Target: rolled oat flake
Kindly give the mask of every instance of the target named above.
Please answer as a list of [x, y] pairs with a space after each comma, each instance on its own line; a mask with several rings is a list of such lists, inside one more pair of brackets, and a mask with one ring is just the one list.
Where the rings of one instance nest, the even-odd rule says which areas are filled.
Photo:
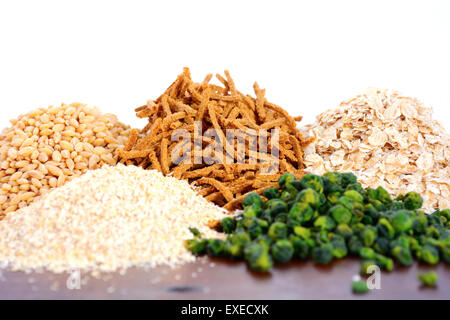
[[432, 119], [432, 109], [424, 106], [422, 102], [414, 98], [405, 96], [393, 91], [369, 88], [366, 93], [341, 103], [337, 109], [327, 111], [319, 115], [315, 124], [306, 126], [301, 131], [307, 136], [314, 138], [314, 142], [305, 148], [304, 155], [305, 171], [320, 174], [330, 171], [350, 171], [356, 174], [364, 188], [382, 186], [394, 196], [412, 191], [422, 193], [424, 200], [423, 208], [429, 213], [437, 209], [450, 207], [450, 137], [443, 127], [436, 121]]

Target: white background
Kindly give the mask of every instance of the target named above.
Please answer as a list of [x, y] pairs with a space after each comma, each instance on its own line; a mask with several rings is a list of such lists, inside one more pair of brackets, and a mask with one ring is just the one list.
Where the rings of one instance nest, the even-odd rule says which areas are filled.
[[318, 113], [334, 107], [342, 100], [362, 92], [369, 86], [397, 89], [405, 94], [417, 97], [435, 109], [435, 118], [440, 120], [449, 131], [450, 123], [450, 1], [401, 1], [397, 0], [381, 1], [210, 1], [88, 1], [0, 1], [0, 127], [6, 126], [9, 119], [33, 109], [63, 102], [82, 102], [98, 106], [105, 111], [116, 113], [123, 122], [142, 128], [144, 123], [135, 119], [133, 109], [156, 97], [172, 82], [185, 66], [189, 66], [195, 80], [201, 81], [208, 72], [216, 73], [228, 68], [242, 92], [250, 92], [255, 79], [264, 88], [270, 101], [281, 105], [294, 115], [305, 115], [304, 124], [312, 122]]

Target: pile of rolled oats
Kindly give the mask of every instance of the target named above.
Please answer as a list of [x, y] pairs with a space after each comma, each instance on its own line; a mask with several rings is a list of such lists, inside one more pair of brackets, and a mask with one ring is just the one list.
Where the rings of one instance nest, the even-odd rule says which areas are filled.
[[427, 108], [417, 99], [403, 96], [397, 92], [369, 88], [366, 93], [341, 103], [337, 109], [327, 111], [319, 115], [315, 124], [306, 126], [301, 130], [305, 135], [314, 138], [314, 142], [305, 149], [304, 162], [306, 166], [305, 171], [320, 174], [329, 171], [350, 171], [355, 173], [364, 187], [384, 186], [393, 196], [411, 191], [420, 192], [424, 198], [423, 208], [429, 213], [438, 208], [450, 208], [450, 169], [448, 165], [450, 158], [450, 137], [437, 121], [432, 120], [432, 108]]

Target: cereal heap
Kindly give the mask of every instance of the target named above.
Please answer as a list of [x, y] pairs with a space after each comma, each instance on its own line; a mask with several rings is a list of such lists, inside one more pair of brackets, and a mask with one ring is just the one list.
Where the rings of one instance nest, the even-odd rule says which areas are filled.
[[321, 174], [327, 171], [351, 171], [355, 173], [364, 187], [374, 187], [380, 185], [387, 189], [393, 196], [415, 190], [424, 196], [424, 208], [429, 211], [450, 206], [450, 139], [444, 128], [436, 121], [432, 120], [432, 108], [427, 108], [417, 99], [403, 96], [399, 93], [386, 90], [368, 89], [367, 93], [341, 103], [339, 109], [326, 111], [317, 117], [317, 122], [302, 129], [305, 134], [309, 134], [316, 140], [305, 149], [304, 163], [307, 167], [305, 171]]
[[167, 265], [172, 266], [196, 260], [194, 256], [185, 249], [184, 240], [192, 236], [188, 227], [196, 227], [204, 234], [210, 236], [221, 236], [206, 225], [224, 217], [225, 210], [214, 205], [195, 193], [187, 182], [164, 176], [155, 170], [146, 170], [133, 166], [120, 165], [112, 167], [106, 165], [100, 169], [90, 171], [59, 188], [53, 190], [27, 207], [6, 216], [0, 223], [0, 262], [13, 270], [30, 270], [36, 268], [45, 268], [54, 272], [61, 272], [75, 268], [90, 271], [110, 272], [132, 266], [146, 266]]
[[116, 149], [124, 144], [128, 137], [129, 129], [118, 121], [113, 114], [103, 114], [96, 108], [89, 108], [83, 104], [75, 103], [70, 105], [52, 106], [46, 109], [40, 108], [11, 121], [12, 126], [3, 130], [0, 136], [0, 219], [6, 214], [28, 205], [37, 197], [53, 188], [60, 186], [74, 177], [83, 174], [89, 169], [95, 169], [105, 164], [114, 165], [117, 161]]
[[[260, 193], [265, 189], [275, 185], [280, 173], [289, 172], [301, 177], [303, 173], [303, 147], [307, 144], [296, 127], [296, 121], [300, 121], [301, 117], [292, 118], [284, 109], [265, 100], [265, 89], [260, 89], [257, 83], [253, 84], [256, 98], [243, 94], [236, 89], [234, 82], [226, 70], [225, 73], [226, 79], [219, 75], [215, 75], [223, 86], [209, 84], [212, 74], [208, 75], [202, 83], [194, 83], [191, 79], [189, 69], [185, 68], [184, 71], [158, 99], [136, 109], [138, 118], [149, 118], [149, 124], [141, 131], [133, 130], [126, 146], [120, 153], [121, 162], [159, 170], [166, 174], [172, 173], [175, 177], [186, 180], [200, 186], [200, 193], [209, 200], [228, 209], [232, 209], [239, 206], [246, 193], [253, 191]], [[249, 150], [249, 143], [245, 143], [245, 149], [241, 154], [236, 143], [229, 150], [225, 131], [229, 129], [238, 129], [245, 133], [251, 132], [257, 136], [263, 129], [267, 134], [267, 145], [263, 146], [259, 138], [256, 143], [256, 154]], [[172, 141], [171, 136], [175, 129], [184, 129], [190, 137], [196, 137], [196, 123], [201, 123], [203, 132], [213, 128], [217, 134], [215, 137], [202, 137], [198, 145], [193, 148], [182, 141]], [[271, 151], [267, 150], [273, 140], [276, 149], [275, 139], [270, 129], [279, 128], [279, 167], [270, 174], [261, 174], [261, 169], [270, 167], [274, 164]], [[183, 150], [189, 154], [189, 161], [178, 164], [170, 158], [173, 150]], [[201, 155], [211, 155], [212, 164], [194, 161], [195, 151], [197, 147]], [[214, 153], [217, 147], [226, 152]], [[239, 158], [239, 154], [243, 155], [239, 164], [235, 159]], [[266, 161], [253, 162], [249, 158]]]

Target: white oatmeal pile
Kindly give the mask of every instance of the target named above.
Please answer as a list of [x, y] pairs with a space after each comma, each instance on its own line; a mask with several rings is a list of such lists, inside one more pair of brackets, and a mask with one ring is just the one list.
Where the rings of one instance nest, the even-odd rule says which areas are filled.
[[89, 271], [110, 272], [132, 266], [153, 267], [159, 265], [168, 265], [173, 267], [182, 263], [194, 261], [195, 257], [185, 249], [184, 240], [192, 238], [189, 227], [197, 227], [205, 237], [222, 237], [218, 233], [210, 229], [209, 225], [225, 216], [225, 210], [216, 206], [197, 194], [187, 182], [164, 176], [156, 170], [145, 170], [138, 167], [120, 165], [113, 167], [107, 165], [100, 169], [93, 170], [44, 195], [27, 207], [7, 215], [0, 223], [0, 263], [13, 270], [32, 270], [38, 268], [45, 268], [54, 272], [61, 272], [76, 268]]
[[432, 119], [432, 109], [425, 107], [423, 103], [414, 98], [403, 96], [397, 92], [369, 88], [366, 93], [341, 103], [337, 109], [327, 111], [319, 115], [315, 124], [306, 126], [301, 130], [304, 135], [314, 138], [314, 142], [305, 149], [304, 154], [305, 171], [318, 174], [322, 174], [328, 171], [350, 171], [356, 174], [364, 187], [384, 187], [394, 196], [411, 191], [420, 192], [424, 199], [424, 207], [428, 214], [437, 209], [450, 207], [450, 137], [439, 123]]

